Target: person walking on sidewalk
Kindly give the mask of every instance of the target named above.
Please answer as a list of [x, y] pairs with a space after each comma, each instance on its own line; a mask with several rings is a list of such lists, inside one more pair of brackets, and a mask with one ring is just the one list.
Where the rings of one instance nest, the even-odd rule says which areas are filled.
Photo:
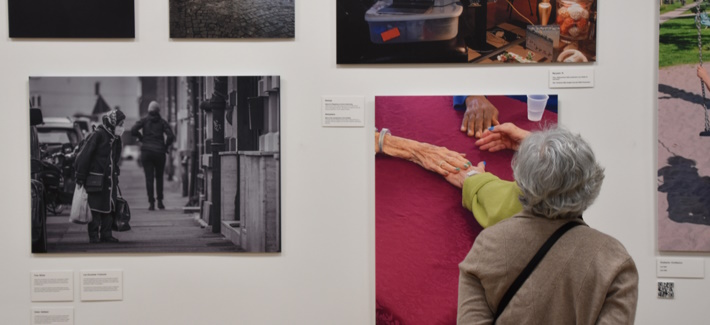
[[137, 137], [141, 144], [141, 160], [145, 174], [146, 180], [146, 189], [148, 194], [149, 206], [149, 210], [155, 210], [154, 181], [155, 179], [155, 191], [157, 192], [158, 208], [164, 210], [163, 197], [163, 174], [166, 161], [166, 155], [175, 138], [169, 123], [160, 117], [160, 106], [155, 100], [149, 103], [148, 112], [148, 116], [140, 120], [132, 127], [131, 132], [132, 136]]
[[75, 162], [77, 184], [85, 187], [88, 195], [88, 202], [92, 215], [92, 220], [88, 225], [88, 232], [90, 243], [109, 242], [119, 242], [112, 234], [112, 224], [116, 209], [119, 169], [118, 163], [121, 156], [122, 147], [121, 136], [124, 131], [123, 125], [125, 118], [125, 114], [118, 110], [112, 110], [102, 117], [102, 123], [94, 130], [80, 147]]

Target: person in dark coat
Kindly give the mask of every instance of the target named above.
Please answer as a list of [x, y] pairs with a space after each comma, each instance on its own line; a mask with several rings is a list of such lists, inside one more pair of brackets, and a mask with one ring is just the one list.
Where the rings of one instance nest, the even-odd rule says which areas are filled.
[[102, 117], [102, 124], [97, 127], [94, 132], [90, 134], [78, 152], [75, 163], [76, 173], [76, 183], [84, 187], [89, 175], [101, 175], [102, 179], [100, 188], [92, 188], [86, 187], [88, 196], [88, 203], [92, 213], [92, 220], [88, 225], [88, 231], [90, 243], [107, 242], [118, 242], [119, 240], [113, 237], [111, 228], [116, 208], [116, 200], [118, 196], [118, 178], [120, 171], [118, 164], [121, 156], [122, 145], [121, 136], [124, 131], [123, 125], [125, 118], [125, 114], [118, 110], [112, 110]]
[[144, 169], [146, 180], [146, 186], [149, 203], [149, 210], [155, 210], [154, 183], [155, 179], [155, 191], [157, 192], [158, 208], [164, 210], [163, 199], [163, 175], [166, 159], [166, 155], [175, 138], [169, 123], [160, 117], [160, 106], [156, 101], [152, 101], [149, 105], [148, 110], [148, 116], [137, 122], [131, 129], [131, 134], [141, 142], [141, 161]]

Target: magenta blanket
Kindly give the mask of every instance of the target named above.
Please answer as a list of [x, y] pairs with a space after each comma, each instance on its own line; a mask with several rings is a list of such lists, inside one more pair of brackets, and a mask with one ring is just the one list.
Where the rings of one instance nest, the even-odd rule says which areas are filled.
[[[461, 192], [437, 174], [428, 171], [411, 162], [378, 154], [376, 158], [376, 292], [378, 324], [455, 324], [457, 307], [458, 265], [466, 255], [481, 228], [468, 210], [461, 206]], [[376, 127], [389, 128], [394, 135], [449, 148], [467, 154], [467, 158], [475, 164], [482, 160], [487, 162], [486, 169], [503, 179], [512, 180], [511, 160], [513, 151], [491, 153], [479, 151], [472, 140], [459, 130], [463, 112], [452, 109], [452, 96], [376, 97]], [[557, 124], [557, 114], [547, 111], [540, 123], [527, 121], [526, 103], [503, 96], [488, 96], [489, 100], [499, 109], [501, 122], [512, 122], [522, 128], [530, 130], [538, 129], [547, 124]]]

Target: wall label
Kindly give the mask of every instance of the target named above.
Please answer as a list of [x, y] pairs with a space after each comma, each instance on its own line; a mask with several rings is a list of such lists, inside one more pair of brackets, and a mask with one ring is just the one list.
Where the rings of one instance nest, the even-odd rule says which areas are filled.
[[572, 68], [570, 69], [564, 68], [558, 69], [550, 69], [549, 74], [549, 88], [594, 88], [594, 70], [590, 68]]
[[81, 271], [80, 277], [81, 279], [81, 301], [100, 301], [123, 300], [123, 285], [122, 281], [123, 275], [123, 271], [109, 270], [102, 270], [98, 271]]
[[350, 97], [338, 97], [324, 96], [322, 99], [322, 126], [329, 127], [364, 127], [364, 104], [365, 102], [364, 97], [360, 96]]
[[659, 257], [657, 260], [657, 277], [664, 278], [664, 277], [681, 278], [704, 278], [704, 260], [699, 258], [671, 258]]
[[74, 307], [62, 307], [60, 308], [32, 308], [31, 313], [31, 325], [74, 325]]
[[31, 289], [31, 301], [36, 302], [46, 302], [69, 301], [74, 301], [73, 280], [73, 271], [30, 271]]

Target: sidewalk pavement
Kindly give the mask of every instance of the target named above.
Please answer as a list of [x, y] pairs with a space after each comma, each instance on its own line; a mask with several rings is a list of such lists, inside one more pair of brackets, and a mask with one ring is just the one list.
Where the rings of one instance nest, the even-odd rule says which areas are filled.
[[124, 161], [121, 167], [120, 186], [131, 210], [132, 215], [130, 223], [132, 230], [125, 232], [113, 232], [113, 236], [119, 239], [120, 243], [110, 243], [88, 244], [87, 225], [79, 225], [68, 222], [70, 207], [65, 208], [65, 212], [59, 216], [48, 216], [47, 224], [48, 232], [48, 253], [122, 253], [145, 252], [159, 253], [172, 252], [237, 252], [242, 250], [220, 234], [213, 234], [210, 228], [201, 228], [196, 215], [183, 213], [182, 208], [188, 200], [181, 195], [181, 184], [175, 181], [171, 182], [165, 181], [164, 198], [165, 210], [148, 211], [148, 203], [143, 172], [136, 161]]
[[293, 0], [170, 0], [170, 38], [293, 38], [295, 34], [295, 9]]
[[678, 8], [674, 10], [660, 15], [659, 20], [659, 24], [663, 24], [665, 22], [674, 18], [683, 17], [692, 17], [696, 16], [694, 14], [690, 15], [683, 15], [683, 13], [697, 5], [696, 2], [688, 1], [688, 3], [684, 6]]

